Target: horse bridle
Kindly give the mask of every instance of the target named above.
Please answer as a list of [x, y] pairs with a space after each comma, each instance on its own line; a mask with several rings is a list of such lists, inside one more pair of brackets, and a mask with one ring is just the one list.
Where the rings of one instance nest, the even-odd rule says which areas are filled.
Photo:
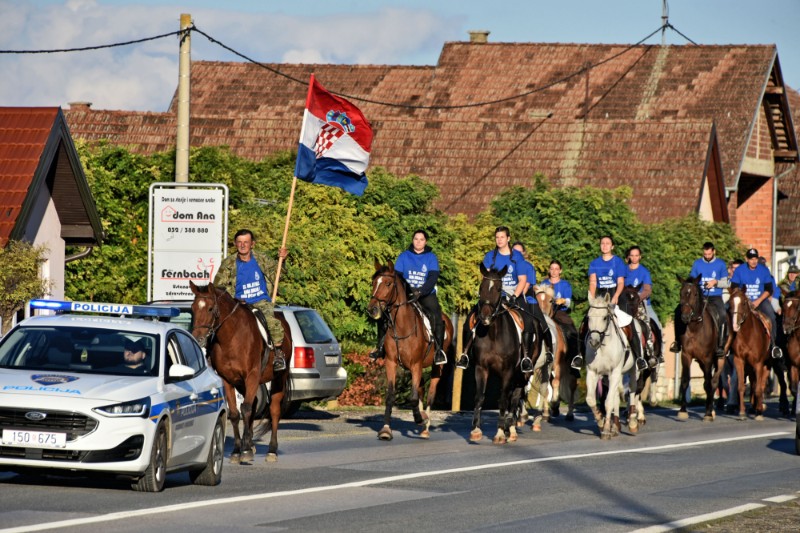
[[206, 329], [209, 331], [198, 341], [202, 341], [201, 346], [205, 346], [209, 344], [218, 330], [227, 319], [230, 318], [241, 304], [240, 300], [236, 300], [236, 304], [232, 309], [229, 314], [220, 320], [220, 316], [217, 293], [214, 291], [211, 296], [199, 296], [197, 297], [204, 300], [213, 299], [213, 305], [209, 311], [212, 317], [210, 325], [194, 325], [194, 328], [199, 329]]
[[[681, 303], [681, 314], [683, 314], [683, 307], [686, 306], [690, 308], [689, 318], [689, 322], [702, 322], [705, 310], [708, 303], [707, 299], [704, 299], [700, 293], [699, 289], [696, 289], [697, 291], [696, 297], [693, 298], [694, 301], [690, 304]], [[694, 311], [696, 306], [699, 311]], [[696, 288], [692, 282], [692, 288]], [[702, 309], [700, 309], [700, 303], [702, 303]]]
[[[600, 306], [596, 306], [590, 305], [590, 309], [605, 309], [608, 313], [604, 316], [606, 323], [605, 327], [602, 331], [589, 329], [587, 333], [587, 340], [594, 332], [600, 337], [600, 345], [602, 345], [605, 337], [611, 335], [607, 332], [611, 323], [611, 319], [610, 317], [612, 312], [607, 305]], [[588, 319], [588, 313], [587, 316]], [[588, 327], [588, 321], [587, 324]]]
[[[785, 335], [790, 335], [796, 330], [800, 329], [800, 324], [798, 324], [798, 320], [800, 317], [800, 311], [795, 311], [791, 322], [786, 322], [786, 315], [784, 312], [784, 318], [783, 327]], [[800, 297], [787, 297], [784, 301], [785, 304], [789, 302], [793, 302], [796, 308], [800, 303]]]
[[[372, 298], [376, 300], [380, 305], [382, 314], [386, 316], [388, 324], [392, 331], [392, 336], [398, 348], [397, 352], [400, 353], [399, 346], [399, 341], [409, 338], [416, 335], [417, 321], [414, 321], [414, 328], [408, 335], [402, 336], [398, 336], [396, 326], [396, 322], [391, 312], [392, 309], [398, 310], [402, 305], [410, 305], [411, 302], [407, 302], [396, 303], [398, 291], [398, 282], [395, 278], [397, 274], [382, 273], [375, 278], [391, 278], [392, 287], [390, 295], [385, 299], [377, 298], [377, 288], [373, 291]], [[403, 361], [398, 358], [401, 364]]]
[[[738, 312], [740, 318], [736, 320], [736, 327], [740, 328], [744, 323], [752, 312], [752, 303], [744, 291], [738, 291], [741, 295], [743, 302], [741, 306], [745, 308]], [[733, 295], [731, 295], [731, 314], [735, 315], [738, 313], [733, 310]]]
[[382, 312], [388, 314], [390, 306], [399, 307], [400, 304], [393, 303], [397, 301], [397, 282], [392, 274], [384, 273], [375, 277], [380, 278], [392, 278], [391, 281], [392, 287], [390, 295], [385, 299], [377, 298], [377, 292], [378, 288], [376, 287], [371, 297], [376, 300], [380, 305], [381, 303]]
[[[484, 316], [482, 313], [482, 308], [484, 305], [488, 306], [493, 307], [492, 312], [488, 317], [490, 323], [503, 311], [502, 302], [502, 279], [498, 279], [496, 280], [492, 279], [491, 282], [494, 283], [495, 281], [501, 284], [500, 294], [497, 300], [494, 304], [488, 299], [479, 300], [479, 309], [478, 316], [483, 322]], [[486, 276], [484, 276], [482, 280], [486, 280]]]

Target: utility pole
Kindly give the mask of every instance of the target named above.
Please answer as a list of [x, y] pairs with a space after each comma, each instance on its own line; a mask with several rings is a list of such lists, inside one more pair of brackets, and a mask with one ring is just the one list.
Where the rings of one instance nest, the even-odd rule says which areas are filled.
[[669, 10], [667, 0], [662, 0], [662, 29], [661, 27], [662, 33], [662, 40], [661, 45], [664, 46], [666, 45], [666, 38], [665, 36], [667, 27], [669, 23]]
[[189, 133], [190, 111], [190, 81], [191, 59], [191, 46], [190, 29], [192, 23], [190, 14], [181, 14], [180, 21], [181, 34], [180, 39], [179, 72], [177, 116], [176, 157], [175, 182], [189, 183]]

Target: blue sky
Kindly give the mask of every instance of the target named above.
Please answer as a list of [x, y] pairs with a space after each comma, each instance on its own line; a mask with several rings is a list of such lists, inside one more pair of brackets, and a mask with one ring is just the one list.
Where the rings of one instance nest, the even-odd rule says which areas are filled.
[[[0, 0], [0, 50], [23, 50], [80, 47], [125, 41], [178, 30], [180, 13], [190, 13], [197, 27], [220, 41], [261, 62], [283, 62], [435, 65], [444, 42], [467, 40], [469, 29], [489, 29], [492, 42], [544, 42], [635, 43], [661, 26], [662, 0], [528, 0], [510, 1], [468, 0], [417, 0], [395, 1], [365, 0], [294, 0], [287, 2], [260, 0], [194, 0], [190, 2], [143, 0]], [[174, 37], [149, 43], [100, 51], [35, 55], [0, 55], [3, 82], [0, 86], [0, 106], [64, 106], [73, 101], [91, 101], [94, 108], [165, 111], [177, 84], [178, 43]], [[697, 44], [777, 44], [784, 80], [795, 89], [800, 89], [800, 0], [669, 0], [669, 22]], [[192, 59], [238, 61], [235, 56], [195, 33], [192, 42]], [[667, 44], [686, 44], [685, 38], [670, 30], [666, 31]], [[645, 41], [649, 44], [660, 44], [660, 33]]]

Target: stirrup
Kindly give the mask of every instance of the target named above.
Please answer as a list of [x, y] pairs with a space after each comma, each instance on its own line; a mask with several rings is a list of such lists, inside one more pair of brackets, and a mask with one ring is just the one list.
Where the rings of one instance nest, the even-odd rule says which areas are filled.
[[772, 349], [771, 355], [773, 359], [778, 359], [782, 358], [783, 354], [781, 348], [775, 345]]
[[673, 341], [673, 342], [670, 347], [670, 351], [674, 353], [677, 353], [681, 351], [681, 348], [677, 342], [678, 341]]
[[441, 350], [436, 350], [435, 353], [434, 360], [434, 364], [437, 365], [442, 365], [447, 363], [447, 358], [445, 352]]
[[381, 349], [377, 349], [372, 351], [369, 353], [369, 358], [374, 361], [385, 357], [385, 353]]
[[647, 361], [649, 368], [653, 368], [657, 367], [659, 363], [658, 362], [657, 358], [654, 356], [650, 356]]
[[583, 357], [581, 355], [577, 355], [572, 359], [570, 367], [579, 371], [583, 365], [583, 361], [584, 361]]
[[534, 368], [533, 363], [530, 357], [526, 356], [524, 357], [523, 357], [520, 364], [522, 373], [523, 372], [532, 372]]
[[648, 369], [648, 364], [643, 357], [638, 357], [636, 360], [636, 364], [637, 370], [638, 370], [642, 371]]
[[286, 370], [287, 367], [285, 357], [281, 349], [275, 347], [275, 355], [273, 363], [273, 370], [276, 372]]
[[469, 364], [469, 357], [466, 353], [462, 353], [459, 357], [457, 364], [456, 363], [457, 368], [459, 368], [465, 370], [468, 368]]

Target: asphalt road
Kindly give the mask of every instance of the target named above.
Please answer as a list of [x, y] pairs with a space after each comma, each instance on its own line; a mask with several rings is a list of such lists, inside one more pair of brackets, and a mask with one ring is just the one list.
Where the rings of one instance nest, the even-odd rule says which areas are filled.
[[265, 463], [266, 444], [259, 442], [257, 459], [252, 465], [225, 465], [222, 485], [212, 488], [191, 486], [187, 474], [171, 474], [163, 494], [143, 494], [130, 491], [126, 483], [115, 480], [18, 475], [0, 472], [0, 532], [41, 530], [138, 532], [144, 530], [168, 530], [172, 533], [216, 531], [470, 531], [633, 531], [797, 492], [800, 475], [800, 459], [794, 452], [794, 422], [777, 417], [773, 406], [762, 423], [721, 414], [713, 423], [704, 423], [696, 409], [689, 420], [679, 421], [671, 409], [651, 410], [639, 436], [624, 433], [611, 441], [601, 441], [587, 411], [579, 412], [575, 422], [546, 424], [541, 433], [531, 433], [529, 424], [516, 444], [492, 445], [497, 412], [486, 412], [483, 425], [485, 437], [479, 444], [469, 443], [471, 413], [435, 413], [431, 440], [421, 440], [407, 410], [395, 421], [393, 442], [378, 442], [376, 434], [382, 423], [380, 412], [301, 411], [297, 418], [281, 423], [279, 462]]

